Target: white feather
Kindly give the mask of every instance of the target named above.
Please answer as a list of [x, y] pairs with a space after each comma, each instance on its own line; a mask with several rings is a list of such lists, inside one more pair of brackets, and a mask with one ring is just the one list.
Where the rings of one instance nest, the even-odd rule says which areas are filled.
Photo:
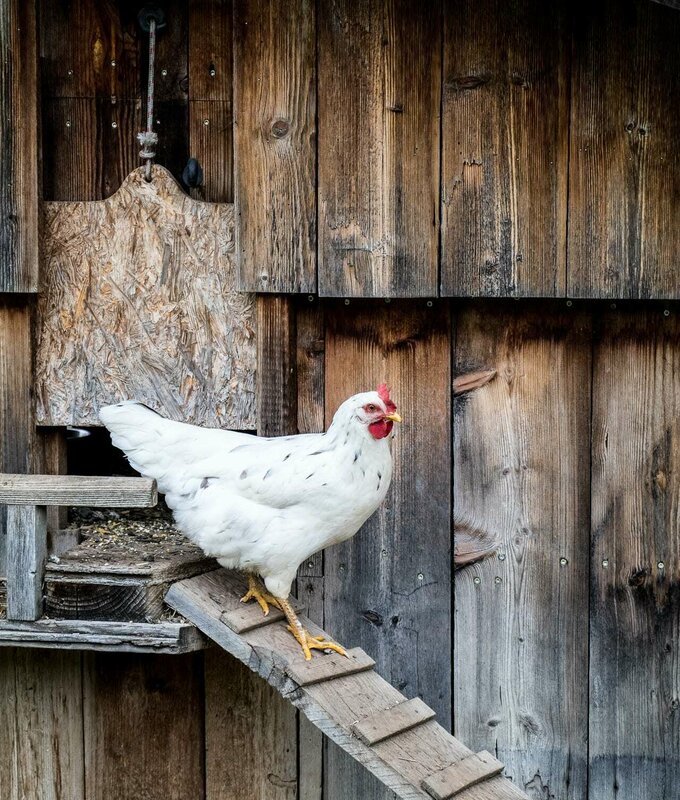
[[388, 438], [376, 439], [370, 434], [365, 406], [372, 403], [384, 411], [384, 405], [376, 391], [358, 394], [341, 404], [327, 433], [265, 438], [224, 430], [202, 428], [165, 419], [140, 403], [128, 402], [102, 408], [99, 417], [111, 432], [113, 444], [125, 452], [132, 466], [143, 475], [155, 478], [174, 514], [178, 527], [225, 567], [241, 569], [262, 575], [268, 590], [276, 596], [287, 596], [299, 565], [317, 551], [353, 536], [385, 498], [393, 472]]

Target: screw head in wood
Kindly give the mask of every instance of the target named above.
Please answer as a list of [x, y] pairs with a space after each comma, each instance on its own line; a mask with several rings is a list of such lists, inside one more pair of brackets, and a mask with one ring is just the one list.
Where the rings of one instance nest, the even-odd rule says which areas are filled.
[[429, 308], [433, 307], [433, 301], [429, 300], [426, 302], [426, 306]]
[[167, 77], [168, 74], [168, 70], [164, 68], [161, 71], [162, 78], [163, 77]]
[[667, 317], [670, 315], [670, 310], [668, 309], [664, 309], [663, 314], [666, 318]]
[[216, 69], [213, 67], [212, 66], [209, 70], [209, 75], [214, 78], [216, 75]]
[[350, 300], [349, 299], [345, 299], [344, 302], [345, 305], [349, 305], [350, 304]]
[[571, 300], [567, 300], [566, 302], [566, 306], [568, 307], [572, 307], [573, 303]]
[[609, 565], [609, 560], [607, 559], [603, 559], [602, 562], [602, 567], [607, 568]]
[[312, 294], [308, 295], [308, 302], [314, 302], [314, 295], [310, 295]]
[[477, 576], [476, 575], [473, 579], [473, 583], [478, 586], [481, 582], [481, 578]]
[[207, 118], [206, 117], [203, 121], [203, 124], [204, 126], [208, 126], [210, 124], [210, 120]]
[[119, 126], [118, 125], [116, 121], [114, 121], [111, 123], [111, 127], [114, 129], [115, 129]]
[[68, 128], [70, 128], [72, 124], [70, 120], [66, 120], [65, 125]]
[[500, 584], [502, 581], [502, 580], [500, 576], [496, 576], [494, 579], [494, 583], [496, 584]]
[[665, 567], [665, 565], [663, 561], [659, 561], [657, 564], [657, 568], [662, 571]]
[[424, 578], [424, 574], [422, 573], [418, 573], [417, 577], [419, 581], [422, 581]]
[[566, 566], [568, 563], [568, 559], [564, 557], [561, 557], [559, 562], [561, 566]]
[[70, 70], [67, 70], [67, 76], [69, 77], [73, 77], [74, 72], [72, 69], [68, 69]]
[[116, 67], [116, 60], [114, 59], [112, 59], [110, 63], [111, 67], [114, 68]]
[[505, 553], [499, 553], [498, 555], [498, 559], [501, 561], [503, 561], [507, 558], [506, 557]]

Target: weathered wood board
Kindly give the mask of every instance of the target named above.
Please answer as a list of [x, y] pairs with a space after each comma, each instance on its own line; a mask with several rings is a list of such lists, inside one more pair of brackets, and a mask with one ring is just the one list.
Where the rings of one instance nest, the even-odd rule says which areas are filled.
[[141, 168], [130, 174], [116, 194], [102, 202], [46, 203], [43, 207], [43, 243], [42, 288], [38, 309], [37, 392], [37, 422], [48, 425], [98, 424], [97, 408], [127, 398], [139, 399], [169, 417], [200, 424], [244, 429], [254, 427], [255, 325], [252, 297], [235, 291], [233, 257], [233, 206], [205, 203], [188, 198], [165, 169], [155, 166], [151, 183], [145, 182]]
[[201, 667], [202, 654], [145, 656], [106, 653], [88, 655], [84, 660], [84, 744], [86, 797], [90, 800], [109, 800], [113, 797], [126, 798], [147, 797], [151, 800], [204, 800], [204, 738]]
[[503, 304], [490, 313], [488, 305], [476, 304], [462, 307], [455, 320], [455, 374], [486, 366], [498, 369], [497, 378], [473, 393], [455, 398], [453, 463], [454, 513], [472, 521], [475, 527], [495, 533], [499, 539], [497, 555], [456, 573], [453, 664], [455, 734], [476, 750], [484, 749], [498, 756], [515, 782], [532, 796], [582, 800], [587, 788], [588, 648], [589, 469], [591, 350], [589, 314], [554, 302], [548, 306]]
[[579, 16], [574, 35], [569, 174], [569, 296], [581, 297], [638, 298], [677, 298], [680, 294], [678, 259], [680, 252], [680, 173], [677, 160], [680, 143], [680, 79], [680, 12], [643, 0], [599, 0], [589, 5], [589, 13]]
[[319, 3], [318, 30], [319, 177], [318, 184], [319, 248], [319, 293], [328, 296], [398, 297], [435, 296], [438, 292], [440, 107], [441, 84], [441, 3], [437, 0], [388, 0], [382, 3], [371, 0], [323, 0]]
[[316, 290], [316, 10], [314, 0], [289, 0], [285, 2], [266, 0], [234, 0], [234, 91], [235, 201], [238, 224], [236, 232], [239, 288], [247, 291], [270, 292], [307, 292]]
[[466, 0], [445, 4], [442, 146], [442, 245], [441, 288], [443, 295], [484, 296], [561, 296], [565, 289], [568, 110], [568, 29], [564, 22], [565, 4], [526, 0], [511, 4], [499, 0]]
[[[450, 332], [448, 304], [352, 301], [349, 308], [339, 302], [327, 308], [325, 404], [328, 424], [339, 404], [352, 394], [374, 388], [385, 380], [404, 422], [397, 426], [392, 446], [394, 473], [387, 500], [356, 537], [325, 551], [324, 625], [343, 641], [361, 646], [376, 659], [378, 671], [408, 697], [419, 696], [436, 711], [439, 724], [448, 728], [451, 717], [451, 526], [450, 503], [451, 482], [450, 463]], [[338, 748], [328, 748], [325, 778], [327, 800], [341, 800], [347, 796], [384, 798], [385, 793]]]
[[680, 322], [675, 311], [665, 318], [661, 308], [604, 314], [594, 350], [593, 417], [592, 556], [591, 560], [589, 778], [591, 800], [646, 798], [650, 800], [677, 800], [680, 789], [680, 526], [677, 514], [680, 494]]

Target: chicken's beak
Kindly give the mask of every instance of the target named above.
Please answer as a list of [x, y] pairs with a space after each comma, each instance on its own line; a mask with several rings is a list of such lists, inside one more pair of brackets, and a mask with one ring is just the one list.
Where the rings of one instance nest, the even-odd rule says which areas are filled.
[[385, 416], [385, 419], [395, 422], [401, 423], [402, 422], [402, 418], [398, 413], [394, 412]]

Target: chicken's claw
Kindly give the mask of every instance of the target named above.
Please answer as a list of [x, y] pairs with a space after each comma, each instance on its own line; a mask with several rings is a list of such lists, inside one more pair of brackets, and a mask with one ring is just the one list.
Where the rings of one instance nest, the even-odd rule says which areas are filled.
[[289, 624], [288, 629], [300, 644], [303, 650], [305, 660], [309, 661], [312, 658], [311, 649], [326, 650], [330, 650], [346, 657], [348, 657], [345, 649], [339, 644], [325, 640], [323, 636], [313, 636], [304, 628], [299, 629]]
[[244, 596], [240, 600], [243, 604], [253, 599], [257, 601], [263, 612], [264, 616], [269, 615], [269, 604], [277, 608], [281, 608], [278, 599], [265, 591], [260, 586], [254, 576], [250, 575], [248, 577], [249, 583], [248, 590]]

